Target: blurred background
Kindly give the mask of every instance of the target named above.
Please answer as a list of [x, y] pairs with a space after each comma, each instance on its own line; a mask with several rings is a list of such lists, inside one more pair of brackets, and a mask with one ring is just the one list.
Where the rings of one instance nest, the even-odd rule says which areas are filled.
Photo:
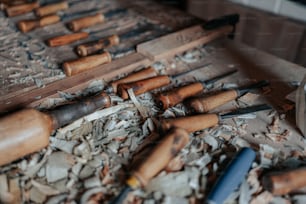
[[158, 0], [162, 3], [174, 6], [187, 11], [196, 16], [203, 19], [209, 19], [232, 13], [240, 13], [240, 22], [237, 28], [235, 40], [267, 52], [284, 59], [306, 67], [306, 0]]

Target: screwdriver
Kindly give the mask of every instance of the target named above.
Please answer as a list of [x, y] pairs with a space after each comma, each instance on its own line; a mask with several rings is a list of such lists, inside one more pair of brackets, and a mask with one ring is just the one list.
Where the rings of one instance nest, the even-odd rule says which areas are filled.
[[110, 96], [104, 93], [102, 93], [93, 97], [66, 105], [59, 106], [54, 109], [47, 112], [43, 112], [33, 109], [24, 109], [1, 118], [0, 119], [0, 166], [9, 163], [29, 154], [40, 150], [49, 144], [49, 137], [53, 131], [78, 119], [93, 112], [99, 108], [105, 108], [111, 106], [111, 100]]
[[121, 204], [125, 199], [128, 193], [133, 190], [140, 188], [145, 187], [149, 181], [167, 166], [168, 164], [180, 151], [183, 148], [188, 144], [189, 140], [189, 135], [184, 129], [178, 128], [171, 128], [163, 138], [155, 147], [140, 165], [136, 166], [131, 173], [131, 176], [126, 180], [126, 184], [120, 193], [115, 199], [110, 202], [112, 204]]
[[152, 30], [153, 26], [149, 24], [149, 25], [144, 26], [127, 32], [119, 35], [115, 34], [101, 39], [100, 40], [84, 44], [77, 46], [76, 50], [77, 50], [78, 55], [83, 57], [86, 56], [93, 54], [106, 48], [108, 48], [117, 45], [122, 41], [125, 40], [138, 36], [146, 31]]
[[[54, 15], [43, 16], [37, 19], [34, 19], [22, 20], [17, 23], [18, 28], [23, 32], [28, 32], [37, 28], [53, 24], [57, 23], [60, 21], [65, 21], [65, 20], [80, 16], [85, 14], [88, 13], [88, 11], [80, 11], [82, 12], [71, 13], [73, 14], [65, 15], [65, 14], [61, 16], [53, 14]], [[110, 11], [114, 13], [121, 12], [122, 12], [122, 9], [119, 10], [114, 11]], [[89, 12], [93, 12], [93, 10], [89, 11]], [[96, 10], [98, 9], [93, 9]]]
[[195, 98], [190, 99], [185, 103], [188, 108], [191, 112], [196, 113], [202, 113], [209, 112], [209, 111], [237, 98], [252, 90], [260, 88], [269, 85], [269, 83], [267, 80], [263, 80], [245, 87], [238, 88], [224, 91], [222, 91], [214, 95], [208, 96], [203, 96]]
[[160, 125], [162, 130], [167, 130], [174, 126], [175, 127], [179, 127], [184, 129], [188, 131], [189, 132], [193, 132], [205, 129], [216, 125], [221, 121], [225, 119], [236, 117], [242, 115], [271, 109], [271, 106], [264, 104], [260, 105], [251, 106], [244, 108], [240, 108], [234, 111], [224, 114], [213, 114], [215, 113], [207, 114], [202, 114], [191, 116], [187, 116], [178, 118], [168, 119], [164, 119], [162, 120]]
[[205, 81], [201, 81], [189, 84], [175, 89], [170, 91], [161, 93], [156, 96], [156, 100], [158, 105], [165, 110], [166, 109], [172, 107], [181, 102], [187, 98], [195, 95], [200, 93], [204, 90], [210, 85], [221, 79], [234, 73], [238, 71], [236, 70], [232, 70], [225, 73], [208, 80]]

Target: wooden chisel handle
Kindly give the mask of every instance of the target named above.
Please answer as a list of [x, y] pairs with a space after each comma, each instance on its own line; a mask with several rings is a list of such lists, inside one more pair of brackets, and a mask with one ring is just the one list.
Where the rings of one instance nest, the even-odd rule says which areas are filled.
[[67, 62], [64, 63], [63, 66], [64, 71], [67, 76], [72, 76], [88, 70], [93, 69], [93, 68], [103, 64], [110, 63], [112, 59], [112, 58], [109, 52], [103, 52], [102, 54], [98, 54], [81, 58], [79, 59]]
[[97, 41], [84, 44], [77, 46], [77, 52], [79, 56], [87, 56], [95, 53], [105, 48], [106, 48], [117, 45], [120, 43], [120, 39], [118, 35], [113, 35], [108, 37]]
[[88, 98], [88, 99], [69, 104], [64, 105], [57, 107], [53, 110], [49, 111], [49, 115], [53, 118], [53, 125], [54, 129], [56, 129], [64, 126], [82, 117], [91, 113], [100, 108], [106, 108], [111, 106], [111, 98], [107, 94], [103, 93], [96, 96]]
[[26, 109], [9, 115], [5, 117], [0, 119], [0, 133], [1, 131], [0, 140], [0, 166], [9, 163], [26, 155], [40, 150], [45, 147], [49, 144], [49, 137], [53, 129], [53, 122], [52, 118], [48, 115], [40, 112], [34, 109]]
[[135, 188], [142, 187], [146, 186], [149, 181], [167, 166], [170, 161], [179, 153], [179, 151], [187, 145], [189, 141], [189, 135], [184, 129], [178, 128], [172, 128], [168, 133], [162, 140], [144, 160], [140, 165], [136, 167], [134, 171], [132, 172], [132, 176], [127, 180], [127, 184], [131, 187], [135, 189]]
[[161, 121], [161, 127], [163, 130], [167, 130], [171, 128], [172, 127], [178, 127], [182, 128], [191, 133], [197, 131], [212, 127], [218, 124], [219, 120], [219, 119], [218, 115], [214, 114], [202, 114], [200, 115], [190, 116], [178, 118], [170, 119], [165, 119]]
[[88, 38], [89, 34], [86, 32], [78, 32], [80, 33], [75, 33], [59, 36], [52, 38], [51, 38], [47, 40], [47, 44], [51, 47], [61, 46], [70, 44], [79, 40]]
[[156, 71], [153, 67], [148, 67], [150, 68], [143, 69], [134, 73], [132, 73], [129, 75], [125, 77], [115, 81], [111, 82], [111, 86], [114, 93], [117, 93], [117, 86], [120, 84], [128, 83], [153, 77], [157, 76], [158, 73]]
[[163, 76], [158, 76], [133, 82], [124, 84], [119, 84], [118, 87], [118, 94], [121, 98], [126, 99], [130, 98], [129, 97], [128, 93], [128, 89], [132, 89], [135, 95], [139, 95], [152, 90], [169, 84], [170, 83], [170, 79], [168, 76], [162, 75]]
[[291, 171], [273, 173], [266, 175], [262, 178], [262, 181], [263, 187], [274, 195], [284, 195], [288, 193], [292, 192], [301, 188], [306, 187], [306, 168], [298, 168], [300, 169], [290, 170]]
[[68, 2], [64, 1], [62, 2], [56, 3], [40, 7], [36, 9], [35, 10], [35, 14], [40, 17], [48, 15], [53, 14], [59, 11], [68, 9], [69, 7]]
[[35, 9], [39, 7], [40, 6], [38, 2], [32, 2], [34, 3], [20, 4], [22, 5], [11, 6], [7, 8], [6, 7], [6, 12], [7, 16], [11, 17], [23, 14], [30, 12]]
[[205, 96], [191, 99], [186, 102], [186, 106], [193, 112], [200, 113], [205, 113], [210, 111], [224, 104], [237, 98], [238, 96], [238, 92], [235, 90], [227, 90], [229, 91], [224, 91], [219, 93], [215, 95], [205, 97]]
[[172, 91], [167, 92], [159, 94], [156, 98], [158, 105], [165, 110], [166, 109], [176, 105], [184, 100], [189, 97], [193, 96], [202, 92], [204, 88], [202, 84], [200, 83], [193, 83], [182, 87], [180, 87]]
[[49, 15], [51, 16], [46, 16], [36, 20], [23, 20], [18, 22], [18, 28], [24, 33], [28, 32], [37, 28], [49, 25], [54, 24], [60, 21], [60, 17], [56, 15]]
[[74, 32], [79, 31], [83, 29], [100, 23], [103, 23], [105, 19], [104, 15], [100, 13], [97, 14], [73, 20], [72, 21], [68, 23], [68, 28]]

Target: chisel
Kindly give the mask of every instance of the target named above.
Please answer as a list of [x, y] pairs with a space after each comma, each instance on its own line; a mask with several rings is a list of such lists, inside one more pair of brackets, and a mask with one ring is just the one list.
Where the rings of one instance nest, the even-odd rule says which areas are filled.
[[271, 172], [263, 176], [262, 180], [262, 184], [264, 189], [270, 192], [274, 195], [278, 195], [279, 196], [287, 194], [296, 191], [305, 187], [306, 187], [306, 170], [305, 166], [300, 168], [291, 170], [287, 170], [282, 172]]
[[8, 164], [9, 163], [28, 154], [38, 151], [46, 147], [49, 143], [49, 137], [54, 130], [70, 123], [79, 118], [89, 114], [100, 108], [105, 108], [111, 106], [111, 101], [110, 96], [104, 93], [99, 94], [99, 95], [77, 102], [56, 107], [56, 108], [47, 112], [43, 112], [33, 109], [25, 109], [6, 116], [0, 119], [0, 165]]
[[65, 1], [61, 1], [54, 3], [52, 3], [41, 6], [34, 11], [36, 15], [40, 17], [45, 16], [52, 14], [54, 14], [58, 12], [59, 11], [67, 10], [70, 7], [76, 4], [83, 3], [87, 3], [86, 0], [79, 0], [75, 1], [69, 1], [71, 2]]
[[[42, 16], [41, 18], [36, 19], [32, 19], [22, 20], [17, 23], [18, 28], [23, 32], [28, 32], [37, 28], [57, 23], [61, 21], [65, 21], [68, 19], [72, 19], [81, 16], [85, 14], [88, 14], [88, 12], [92, 12], [98, 10], [96, 9], [88, 11], [83, 11], [74, 13], [67, 15], [61, 15], [61, 16], [53, 14], [53, 15]], [[117, 12], [121, 12], [121, 10]], [[117, 11], [112, 11], [115, 12]]]
[[37, 2], [28, 3], [17, 5], [7, 7], [5, 11], [7, 15], [7, 16], [12, 17], [24, 14], [32, 11], [40, 6], [39, 3], [40, 2], [35, 1]]
[[175, 89], [171, 91], [165, 92], [159, 94], [155, 97], [158, 105], [164, 110], [170, 107], [172, 107], [181, 102], [187, 98], [195, 95], [201, 93], [204, 89], [205, 91], [206, 87], [225, 77], [237, 72], [237, 70], [232, 70], [234, 71], [229, 71], [225, 73], [208, 80], [204, 81], [201, 81], [189, 84]]
[[207, 114], [202, 114], [191, 116], [187, 116], [178, 118], [168, 119], [164, 119], [162, 120], [160, 125], [162, 130], [167, 130], [171, 128], [172, 127], [179, 127], [184, 129], [188, 131], [189, 132], [193, 132], [205, 129], [216, 125], [221, 121], [225, 119], [236, 117], [242, 115], [271, 109], [271, 106], [264, 104], [263, 105], [249, 106], [251, 107], [241, 108], [236, 110], [229, 113], [223, 114], [213, 114], [215, 113]]
[[67, 24], [68, 28], [74, 32], [79, 31], [85, 28], [87, 28], [91, 26], [105, 22], [106, 19], [109, 19], [116, 15], [126, 13], [127, 11], [126, 9], [120, 8], [122, 9], [118, 9], [112, 10], [104, 14], [100, 13], [97, 13], [97, 14], [79, 18], [74, 20], [73, 20]]
[[246, 147], [244, 147], [238, 152], [234, 158], [225, 169], [223, 174], [220, 177], [212, 188], [207, 197], [206, 202], [208, 204], [223, 204], [231, 193], [235, 191], [239, 186], [245, 178], [252, 164], [256, 157], [256, 154], [254, 150], [250, 148]]
[[[138, 80], [146, 79], [152, 77], [154, 77], [158, 75], [157, 71], [152, 67], [149, 67], [149, 68], [141, 70], [137, 72], [131, 74], [126, 77], [123, 78], [112, 82], [110, 84], [105, 90], [106, 93], [117, 93], [117, 88], [119, 84], [125, 84], [131, 82], [140, 81]], [[210, 65], [212, 63], [205, 63], [198, 66], [196, 66], [185, 71], [180, 72], [169, 76], [173, 79], [184, 75], [190, 72], [204, 68]]]
[[224, 91], [222, 91], [214, 95], [208, 96], [203, 96], [195, 98], [193, 98], [189, 100], [185, 103], [190, 112], [195, 113], [205, 113], [227, 103], [228, 102], [234, 100], [239, 97], [252, 90], [261, 88], [270, 84], [267, 80], [263, 80], [245, 87], [238, 88]]
[[100, 40], [84, 44], [77, 46], [76, 50], [78, 55], [84, 57], [93, 54], [97, 53], [99, 51], [103, 50], [103, 49], [118, 45], [121, 41], [129, 39], [134, 37], [139, 36], [145, 32], [148, 31], [152, 30], [153, 26], [151, 25], [146, 25], [146, 26], [135, 29], [122, 34], [116, 34], [100, 39]]
[[120, 193], [115, 199], [110, 202], [112, 204], [119, 204], [123, 203], [126, 197], [129, 192], [138, 188], [142, 188], [146, 186], [150, 180], [166, 167], [171, 160], [188, 144], [189, 140], [189, 134], [184, 130], [180, 128], [173, 128], [167, 132], [167, 133], [163, 138], [155, 147], [149, 155], [145, 158], [143, 162], [134, 168], [131, 172], [131, 174], [126, 181], [126, 185], [125, 186]]

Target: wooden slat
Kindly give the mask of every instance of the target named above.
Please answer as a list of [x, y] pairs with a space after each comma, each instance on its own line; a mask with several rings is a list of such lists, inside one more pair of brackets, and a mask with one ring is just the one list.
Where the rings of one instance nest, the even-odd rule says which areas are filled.
[[152, 60], [158, 60], [166, 58], [171, 57], [177, 54], [188, 50], [195, 47], [209, 42], [213, 40], [231, 32], [233, 28], [231, 26], [227, 26], [211, 31], [206, 31], [199, 25], [176, 32], [167, 35], [141, 44], [137, 46], [137, 51], [142, 54], [146, 56]]
[[48, 98], [59, 97], [58, 92], [59, 91], [70, 93], [75, 93], [73, 92], [79, 91], [87, 87], [92, 82], [96, 80], [100, 80], [109, 81], [113, 78], [119, 75], [128, 73], [134, 71], [138, 67], [143, 66], [147, 66], [151, 63], [149, 59], [140, 54], [136, 53], [124, 57], [115, 61], [109, 64], [104, 65], [97, 67], [89, 72], [85, 72], [75, 76], [69, 77], [49, 84], [43, 88], [37, 88], [25, 93], [0, 101], [0, 114], [11, 111], [21, 108], [30, 107], [35, 107], [40, 103]]

